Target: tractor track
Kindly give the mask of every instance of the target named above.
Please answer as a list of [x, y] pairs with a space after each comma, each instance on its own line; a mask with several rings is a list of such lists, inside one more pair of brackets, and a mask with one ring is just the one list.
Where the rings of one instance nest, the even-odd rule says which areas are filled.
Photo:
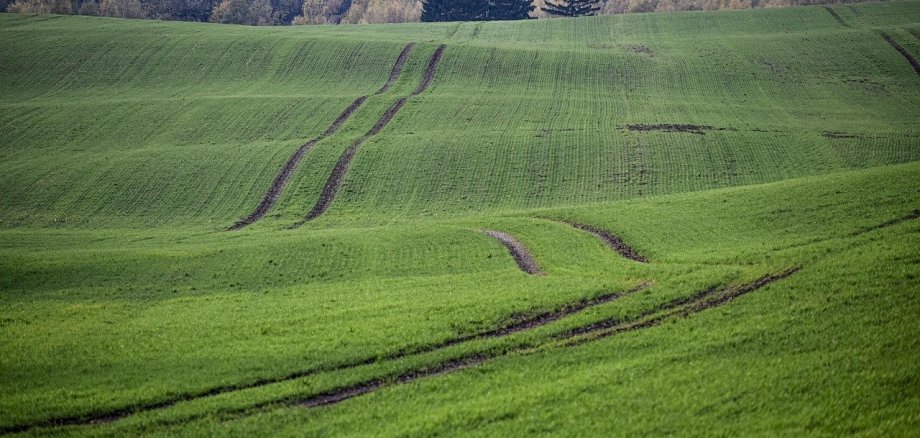
[[[227, 231], [239, 230], [263, 218], [274, 205], [296, 169], [309, 150], [322, 140], [336, 133], [341, 126], [362, 106], [369, 96], [361, 96], [350, 104], [321, 135], [309, 141], [297, 149], [282, 167], [269, 189], [255, 209], [248, 215], [229, 227]], [[393, 83], [398, 79], [415, 43], [408, 43], [397, 57], [389, 77], [382, 87], [374, 94], [381, 94], [388, 90]]]
[[307, 215], [289, 228], [298, 228], [307, 222], [315, 219], [322, 215], [329, 207], [336, 196], [343, 180], [349, 169], [351, 162], [360, 148], [366, 141], [379, 133], [395, 116], [406, 103], [409, 97], [418, 95], [427, 90], [433, 80], [444, 51], [445, 45], [441, 44], [434, 52], [416, 90], [410, 96], [400, 98], [389, 107], [374, 126], [368, 132], [358, 139], [344, 151], [338, 160], [326, 182], [316, 203]]
[[431, 58], [421, 81], [416, 90], [412, 92], [411, 96], [415, 96], [419, 95], [428, 89], [434, 78], [439, 64], [446, 46], [442, 44], [437, 47], [437, 48]]
[[882, 31], [879, 31], [880, 36], [892, 47], [900, 53], [904, 57], [914, 70], [917, 75], [920, 76], [920, 62], [915, 58], [903, 47], [899, 44], [888, 34]]
[[880, 229], [900, 224], [911, 220], [920, 219], [920, 209], [916, 209], [904, 216], [897, 218], [875, 225], [867, 227], [851, 233], [850, 236], [857, 236], [871, 232]]
[[562, 221], [558, 221], [579, 229], [593, 235], [603, 242], [616, 252], [628, 259], [641, 263], [650, 263], [648, 258], [640, 254], [633, 248], [627, 244], [618, 236], [606, 230], [590, 225], [576, 222]]
[[228, 228], [228, 231], [239, 230], [263, 218], [273, 206], [303, 158], [310, 149], [322, 140], [336, 132], [366, 100], [369, 96], [361, 96], [350, 104], [333, 122], [324, 133], [299, 147], [287, 161], [278, 173], [268, 191], [263, 197], [258, 206], [247, 216]]
[[385, 93], [398, 79], [411, 52], [414, 47], [415, 43], [408, 43], [399, 55], [392, 69], [390, 76], [383, 86], [375, 93], [377, 95]]
[[[564, 347], [572, 347], [588, 342], [620, 334], [657, 326], [669, 320], [686, 318], [707, 309], [723, 305], [736, 298], [788, 277], [798, 272], [800, 268], [792, 268], [785, 271], [766, 275], [750, 283], [731, 288], [713, 288], [688, 298], [680, 299], [659, 308], [657, 312], [649, 312], [630, 322], [617, 322], [609, 327], [600, 328], [584, 333], [591, 336], [570, 335], [562, 339]], [[450, 359], [424, 368], [409, 371], [386, 377], [382, 377], [328, 391], [300, 400], [297, 404], [306, 408], [313, 408], [331, 405], [384, 388], [408, 383], [427, 377], [441, 375], [480, 365], [491, 360], [516, 354], [526, 355], [549, 343], [534, 346], [526, 346], [468, 355], [463, 357]]]
[[511, 236], [505, 233], [493, 230], [482, 230], [483, 233], [494, 238], [507, 248], [517, 264], [522, 271], [528, 274], [535, 275], [542, 275], [544, 274], [539, 265], [527, 249], [521, 243]]
[[824, 9], [837, 21], [843, 26], [849, 28], [853, 28], [847, 22], [842, 19], [842, 18], [835, 10], [828, 6], [824, 6]]
[[[200, 392], [190, 393], [159, 401], [143, 404], [138, 404], [109, 411], [57, 418], [44, 421], [4, 428], [0, 428], [0, 434], [17, 433], [37, 428], [101, 424], [118, 420], [132, 415], [170, 407], [181, 403], [210, 397], [222, 394], [265, 386], [282, 382], [291, 381], [321, 373], [342, 371], [368, 365], [430, 353], [463, 343], [479, 340], [504, 337], [515, 333], [538, 328], [589, 308], [609, 303], [646, 289], [651, 285], [648, 281], [624, 291], [607, 292], [592, 298], [563, 304], [560, 308], [536, 314], [497, 328], [473, 334], [452, 338], [436, 343], [395, 351], [379, 356], [373, 356], [333, 366], [323, 366], [311, 369], [298, 371], [277, 377], [260, 379], [247, 383], [214, 387]], [[317, 405], [334, 403], [341, 400], [331, 397], [328, 401]], [[356, 392], [347, 398], [363, 394]]]

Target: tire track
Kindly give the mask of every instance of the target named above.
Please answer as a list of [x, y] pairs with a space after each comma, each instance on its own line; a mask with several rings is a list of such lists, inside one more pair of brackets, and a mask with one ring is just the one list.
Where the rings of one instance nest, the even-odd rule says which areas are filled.
[[367, 140], [376, 135], [386, 126], [406, 103], [409, 97], [419, 95], [427, 89], [433, 80], [445, 47], [442, 43], [436, 50], [432, 56], [416, 90], [410, 96], [401, 98], [391, 105], [372, 128], [345, 150], [338, 160], [326, 182], [316, 203], [304, 219], [294, 224], [289, 228], [298, 228], [307, 222], [315, 219], [322, 215], [329, 207], [334, 199], [349, 168], [352, 160], [360, 148]]
[[920, 219], [920, 209], [916, 209], [904, 216], [897, 218], [875, 225], [867, 227], [849, 234], [849, 236], [853, 237], [868, 233], [876, 230], [900, 224], [911, 220]]
[[828, 6], [824, 6], [824, 9], [837, 21], [843, 26], [849, 28], [853, 28], [849, 24], [845, 22], [842, 18], [835, 10]]
[[416, 96], [427, 90], [427, 89], [433, 81], [439, 64], [446, 46], [447, 45], [442, 44], [438, 46], [429, 62], [422, 80], [417, 88], [411, 95]]
[[[563, 347], [572, 347], [588, 342], [620, 334], [657, 326], [669, 320], [686, 318], [707, 309], [723, 305], [741, 296], [788, 277], [799, 271], [799, 268], [792, 268], [785, 271], [766, 275], [750, 283], [732, 288], [718, 289], [714, 288], [687, 298], [676, 300], [670, 303], [629, 322], [615, 322], [610, 327], [598, 328], [584, 333], [592, 336], [578, 338], [579, 335], [569, 335], [563, 338]], [[381, 389], [408, 383], [427, 377], [441, 375], [480, 365], [491, 360], [517, 353], [525, 355], [536, 350], [540, 347], [549, 346], [548, 342], [542, 344], [478, 353], [445, 361], [428, 367], [385, 377], [378, 378], [328, 391], [304, 399], [296, 404], [306, 408], [313, 408], [331, 405]]]
[[909, 53], [905, 48], [900, 45], [888, 34], [882, 31], [879, 31], [880, 36], [892, 47], [900, 53], [904, 57], [914, 70], [917, 75], [920, 76], [920, 62]]
[[416, 43], [408, 43], [399, 55], [394, 65], [389, 78], [386, 82], [375, 94], [377, 95], [382, 94], [388, 90], [398, 79], [409, 56], [415, 44]]
[[[298, 371], [285, 375], [272, 378], [266, 378], [242, 384], [220, 386], [197, 392], [182, 395], [155, 402], [138, 404], [113, 410], [77, 416], [61, 417], [33, 423], [4, 428], [0, 428], [0, 434], [18, 433], [37, 428], [100, 424], [115, 421], [136, 414], [167, 408], [183, 402], [202, 399], [222, 394], [265, 386], [299, 379], [322, 373], [342, 371], [376, 363], [380, 363], [430, 353], [463, 343], [479, 340], [499, 338], [523, 331], [536, 329], [589, 308], [609, 303], [646, 289], [650, 286], [651, 282], [643, 282], [633, 288], [623, 291], [605, 293], [593, 298], [567, 303], [555, 310], [539, 313], [497, 328], [469, 335], [452, 338], [436, 343], [408, 349], [394, 351], [381, 356], [372, 356], [343, 364]], [[345, 400], [330, 396], [327, 402], [321, 403], [317, 400], [316, 406]], [[368, 391], [352, 393], [348, 398], [363, 394]]]
[[[227, 231], [239, 230], [263, 218], [274, 205], [296, 169], [309, 150], [319, 142], [332, 135], [362, 106], [369, 96], [361, 96], [350, 104], [332, 123], [321, 135], [309, 141], [296, 150], [283, 166], [273, 181], [268, 191], [254, 210], [248, 215], [229, 227]], [[410, 42], [403, 49], [397, 58], [392, 70], [390, 76], [383, 86], [376, 94], [380, 94], [386, 91], [399, 77], [407, 59], [415, 44]]]
[[550, 219], [553, 221], [563, 223], [591, 234], [596, 237], [620, 255], [628, 259], [641, 263], [649, 263], [649, 259], [639, 253], [633, 248], [624, 242], [619, 236], [600, 228], [591, 225], [575, 222], [571, 222], [562, 220]]
[[361, 96], [348, 106], [345, 111], [338, 116], [323, 134], [309, 141], [296, 150], [294, 154], [290, 157], [278, 173], [268, 191], [254, 210], [247, 216], [228, 228], [228, 231], [239, 230], [263, 218], [273, 206], [303, 158], [310, 149], [325, 138], [335, 133], [342, 124], [364, 103], [368, 96]]
[[535, 275], [543, 275], [543, 272], [533, 257], [526, 248], [518, 241], [508, 234], [492, 230], [483, 230], [482, 232], [496, 239], [506, 247], [509, 251], [517, 264], [522, 271], [528, 274]]

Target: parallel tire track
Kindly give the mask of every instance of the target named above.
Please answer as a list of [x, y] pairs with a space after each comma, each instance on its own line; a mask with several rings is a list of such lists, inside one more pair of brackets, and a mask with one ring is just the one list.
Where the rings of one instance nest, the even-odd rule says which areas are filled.
[[399, 55], [394, 65], [389, 78], [385, 83], [375, 94], [382, 94], [388, 90], [398, 79], [409, 56], [415, 44], [413, 43], [407, 44]]
[[[200, 392], [183, 394], [175, 397], [151, 403], [128, 406], [110, 411], [93, 413], [80, 416], [62, 417], [39, 422], [0, 429], [0, 434], [17, 433], [36, 428], [99, 424], [118, 420], [132, 415], [170, 407], [182, 402], [191, 401], [232, 392], [260, 387], [298, 379], [325, 372], [342, 371], [376, 363], [395, 360], [430, 353], [463, 343], [484, 339], [499, 338], [523, 331], [535, 329], [590, 308], [612, 302], [648, 288], [651, 283], [645, 282], [627, 290], [615, 292], [607, 292], [593, 298], [568, 303], [555, 310], [540, 313], [497, 328], [469, 335], [461, 336], [407, 350], [399, 350], [380, 356], [374, 356], [338, 365], [298, 371], [282, 376], [261, 379], [248, 383], [215, 387]], [[362, 394], [369, 391], [358, 391], [345, 398], [331, 397], [324, 404], [317, 401], [316, 405], [329, 404]]]
[[538, 264], [526, 248], [518, 241], [508, 234], [493, 230], [483, 230], [484, 233], [496, 239], [506, 247], [509, 251], [521, 270], [532, 275], [542, 275], [543, 273]]
[[[344, 151], [337, 162], [326, 182], [318, 200], [304, 219], [294, 224], [291, 228], [301, 227], [305, 222], [315, 219], [323, 214], [328, 209], [335, 197], [353, 158], [361, 147], [366, 141], [380, 132], [395, 116], [402, 107], [406, 104], [408, 97], [404, 97], [399, 99], [390, 107], [386, 111], [372, 128]], [[440, 45], [433, 54], [418, 87], [409, 97], [421, 94], [428, 88], [433, 80], [444, 50], [445, 45]]]
[[[227, 230], [239, 230], [263, 218], [274, 205], [296, 169], [308, 151], [319, 142], [335, 133], [353, 114], [367, 100], [368, 96], [361, 96], [350, 104], [321, 135], [307, 142], [295, 151], [278, 173], [268, 191], [263, 197], [258, 205], [250, 214], [231, 226]], [[389, 78], [376, 94], [381, 94], [389, 89], [392, 84], [398, 79], [415, 43], [409, 43], [403, 49], [395, 62]]]
[[901, 54], [908, 62], [912, 67], [917, 75], [920, 76], [920, 62], [915, 58], [903, 47], [899, 44], [888, 34], [884, 32], [879, 31], [880, 36], [891, 46]]
[[369, 96], [362, 96], [351, 103], [333, 122], [323, 134], [309, 141], [296, 150], [284, 165], [275, 178], [267, 193], [263, 197], [259, 204], [250, 214], [233, 225], [228, 230], [239, 230], [257, 221], [265, 216], [275, 203], [294, 172], [303, 158], [310, 149], [325, 138], [335, 133], [366, 100]]
[[633, 248], [627, 244], [618, 236], [606, 230], [590, 225], [575, 222], [561, 221], [573, 227], [592, 234], [606, 244], [612, 249], [624, 257], [631, 260], [642, 263], [648, 263], [649, 259], [639, 253]]
[[[583, 333], [592, 336], [575, 338], [579, 335], [570, 335], [563, 339], [570, 341], [562, 345], [573, 346], [599, 339], [659, 325], [669, 320], [688, 317], [696, 313], [725, 304], [736, 298], [793, 275], [800, 268], [793, 268], [782, 272], [766, 275], [752, 282], [738, 287], [725, 289], [710, 289], [703, 293], [694, 295], [692, 299], [681, 299], [663, 306], [654, 314], [644, 314], [638, 319], [627, 322], [617, 322], [610, 326]], [[478, 353], [455, 359], [451, 359], [429, 367], [371, 380], [324, 392], [301, 400], [298, 404], [306, 408], [312, 408], [335, 404], [376, 390], [407, 383], [427, 377], [445, 374], [482, 364], [490, 360], [516, 353], [525, 353], [543, 345], [521, 347], [487, 353]]]

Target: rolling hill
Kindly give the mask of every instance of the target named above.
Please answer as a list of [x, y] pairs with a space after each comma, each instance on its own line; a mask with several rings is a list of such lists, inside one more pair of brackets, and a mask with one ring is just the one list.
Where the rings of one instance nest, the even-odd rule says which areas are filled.
[[644, 14], [539, 21], [257, 28], [208, 24], [0, 14], [0, 417], [0, 433], [61, 435], [305, 435], [687, 434], [691, 435], [844, 434], [905, 435], [919, 428], [920, 189], [920, 0], [898, 0], [827, 7]]

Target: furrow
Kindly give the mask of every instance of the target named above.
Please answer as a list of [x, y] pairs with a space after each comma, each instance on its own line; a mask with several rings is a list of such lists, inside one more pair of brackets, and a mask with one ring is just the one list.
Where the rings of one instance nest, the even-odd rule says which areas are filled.
[[508, 234], [492, 230], [483, 230], [484, 233], [496, 239], [506, 247], [509, 251], [521, 270], [528, 274], [535, 275], [542, 275], [543, 273], [536, 261], [526, 248], [518, 241]]
[[911, 55], [905, 48], [900, 45], [888, 34], [884, 32], [879, 31], [880, 36], [892, 47], [900, 53], [907, 61], [912, 67], [917, 75], [920, 76], [920, 62]]
[[412, 50], [415, 44], [413, 43], [407, 44], [399, 55], [394, 65], [389, 78], [385, 83], [375, 94], [379, 95], [384, 93], [397, 81]]

